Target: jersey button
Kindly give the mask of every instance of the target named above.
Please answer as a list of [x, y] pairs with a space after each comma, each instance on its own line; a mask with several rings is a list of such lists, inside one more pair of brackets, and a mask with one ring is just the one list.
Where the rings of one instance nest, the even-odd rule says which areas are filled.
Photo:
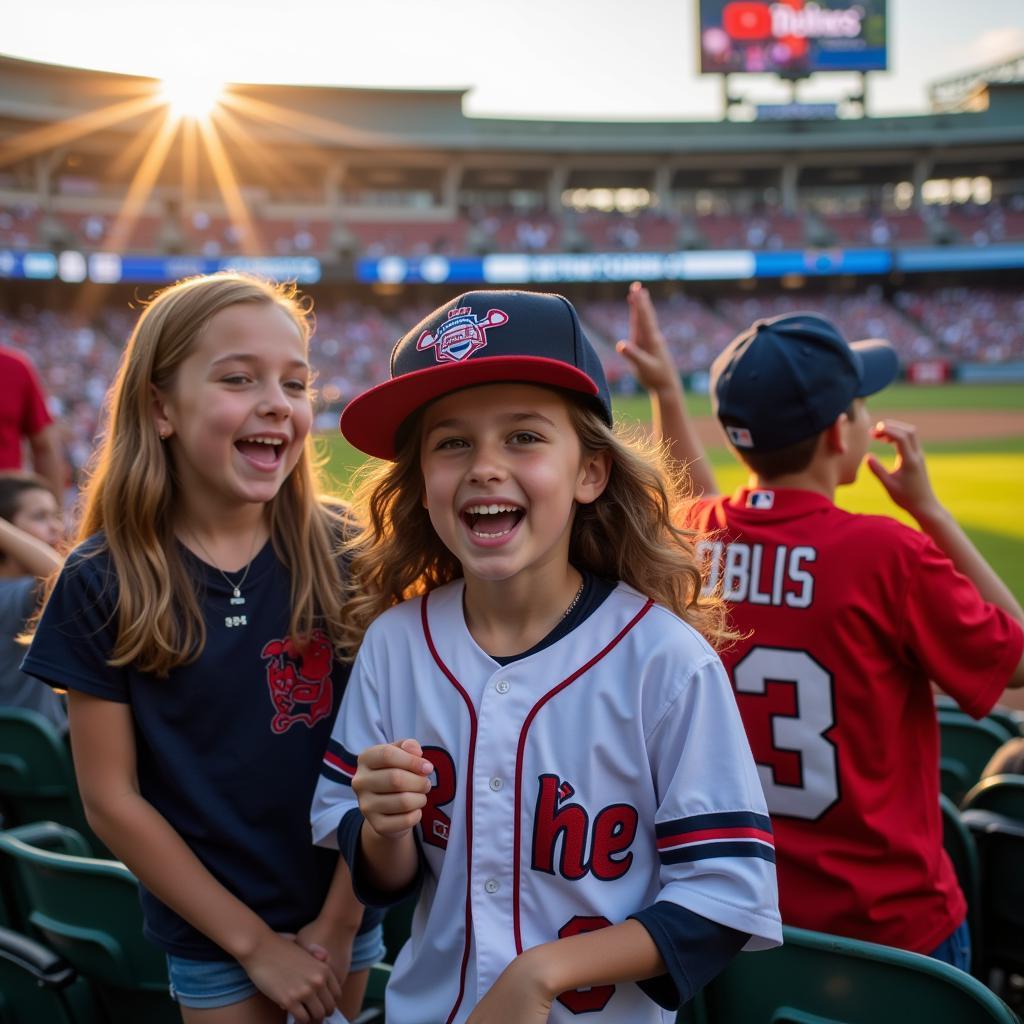
[[498, 680], [495, 687], [498, 693], [503, 694], [507, 693], [509, 690], [511, 685], [508, 680]]
[[500, 887], [500, 883], [494, 878], [486, 880], [484, 887], [487, 893], [492, 894], [496, 893]]
[[503, 785], [503, 781], [500, 777], [495, 777], [491, 779], [489, 784], [491, 789], [496, 792], [502, 789]]

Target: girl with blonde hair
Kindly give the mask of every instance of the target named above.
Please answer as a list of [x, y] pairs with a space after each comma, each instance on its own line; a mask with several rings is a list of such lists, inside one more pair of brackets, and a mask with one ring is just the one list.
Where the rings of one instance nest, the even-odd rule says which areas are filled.
[[360, 649], [321, 772], [312, 811], [314, 840], [347, 858], [358, 897], [382, 906], [420, 889], [410, 937], [397, 959], [387, 994], [386, 1015], [402, 1024], [567, 1021], [584, 1012], [631, 1024], [664, 1020], [743, 948], [764, 948], [780, 942], [771, 829], [757, 776], [726, 674], [710, 642], [726, 639], [719, 604], [703, 596], [690, 535], [676, 528], [675, 490], [650, 449], [615, 432], [604, 373], [571, 304], [557, 295], [499, 291], [465, 293], [436, 310], [401, 339], [393, 352], [391, 379], [354, 399], [342, 415], [342, 432], [355, 447], [389, 462], [368, 480], [356, 504], [365, 525], [353, 544], [354, 593], [345, 610], [349, 645]]
[[354, 900], [345, 861], [309, 845], [306, 809], [349, 671], [342, 659], [344, 574], [338, 552], [345, 527], [345, 510], [322, 499], [311, 457], [310, 314], [293, 289], [234, 272], [184, 280], [156, 294], [140, 316], [112, 386], [106, 426], [85, 490], [76, 547], [52, 587], [24, 666], [27, 672], [69, 692], [69, 719], [78, 783], [90, 823], [97, 834], [141, 879], [146, 936], [167, 952], [171, 985], [185, 1022], [281, 1024], [287, 1010], [300, 1022], [319, 1020], [339, 1007], [352, 1016], [358, 1011], [367, 970], [382, 952], [378, 924]]

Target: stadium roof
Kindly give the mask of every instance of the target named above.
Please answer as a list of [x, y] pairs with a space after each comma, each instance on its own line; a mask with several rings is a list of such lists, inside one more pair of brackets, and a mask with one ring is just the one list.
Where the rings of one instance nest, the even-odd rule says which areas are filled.
[[[261, 142], [301, 138], [308, 144], [346, 151], [383, 151], [500, 152], [545, 155], [658, 155], [673, 158], [747, 153], [770, 154], [857, 150], [893, 155], [926, 149], [968, 146], [1024, 146], [1024, 85], [990, 85], [986, 109], [971, 112], [829, 121], [560, 121], [467, 117], [462, 110], [466, 90], [402, 90], [247, 84], [230, 86], [231, 94], [246, 102], [245, 115]], [[82, 116], [158, 87], [157, 80], [84, 69], [41, 64], [0, 55], [0, 148], [5, 136]], [[141, 116], [104, 126], [106, 132], [136, 132]]]

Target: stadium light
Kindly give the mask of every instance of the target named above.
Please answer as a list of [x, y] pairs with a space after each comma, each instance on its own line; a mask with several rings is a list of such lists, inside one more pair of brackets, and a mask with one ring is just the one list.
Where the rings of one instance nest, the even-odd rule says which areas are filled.
[[224, 92], [224, 83], [211, 77], [191, 72], [177, 76], [164, 78], [161, 83], [160, 94], [178, 120], [185, 118], [199, 121], [207, 118], [218, 104]]

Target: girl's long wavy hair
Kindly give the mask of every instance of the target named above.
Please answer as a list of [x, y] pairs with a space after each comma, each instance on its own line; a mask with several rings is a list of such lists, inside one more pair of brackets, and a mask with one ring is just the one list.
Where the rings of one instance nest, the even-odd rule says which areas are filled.
[[[576, 506], [568, 556], [573, 566], [604, 578], [623, 581], [676, 613], [717, 647], [733, 639], [721, 598], [702, 596], [702, 572], [692, 543], [693, 532], [679, 528], [685, 488], [684, 471], [669, 460], [665, 450], [637, 431], [609, 427], [596, 412], [566, 396], [572, 421], [585, 453], [608, 451], [611, 462], [609, 481], [602, 495], [592, 503]], [[400, 437], [395, 461], [367, 467], [353, 496], [353, 515], [362, 526], [350, 541], [353, 586], [343, 610], [347, 648], [354, 653], [370, 623], [387, 608], [463, 576], [461, 566], [437, 535], [422, 504], [423, 482], [420, 466], [420, 413]]]
[[[175, 516], [179, 506], [179, 487], [168, 446], [159, 439], [153, 417], [153, 387], [165, 392], [173, 386], [178, 369], [192, 351], [202, 330], [216, 313], [235, 304], [275, 304], [293, 320], [307, 344], [311, 333], [311, 307], [291, 286], [278, 286], [241, 273], [229, 272], [183, 280], [157, 293], [144, 309], [127, 344], [108, 396], [104, 429], [82, 493], [76, 543], [102, 532], [103, 541], [91, 554], [108, 551], [116, 584], [116, 640], [109, 663], [166, 677], [170, 671], [197, 658], [205, 643], [205, 628], [196, 583], [181, 556], [175, 538]], [[268, 504], [268, 526], [276, 554], [291, 572], [291, 635], [300, 647], [315, 628], [322, 628], [339, 650], [342, 638], [341, 615], [344, 591], [337, 559], [346, 510], [321, 496], [319, 469], [313, 457], [311, 438], [307, 440], [304, 452], [275, 497]]]

